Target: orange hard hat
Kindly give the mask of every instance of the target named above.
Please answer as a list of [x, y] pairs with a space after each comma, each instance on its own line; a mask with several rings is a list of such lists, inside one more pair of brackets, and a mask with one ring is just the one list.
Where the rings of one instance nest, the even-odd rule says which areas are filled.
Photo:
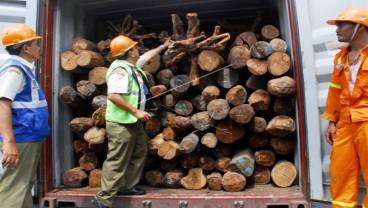
[[336, 25], [337, 22], [342, 21], [347, 21], [363, 25], [367, 27], [368, 27], [368, 9], [367, 9], [360, 7], [355, 6], [351, 6], [346, 8], [345, 8], [343, 12], [334, 20], [329, 20], [328, 19], [327, 24], [334, 25]]
[[10, 26], [5, 29], [2, 35], [2, 42], [4, 46], [9, 46], [14, 45], [25, 42], [37, 39], [38, 39], [42, 38], [36, 34], [34, 30], [24, 24], [15, 24]]
[[111, 53], [113, 57], [124, 54], [127, 51], [137, 44], [138, 43], [129, 38], [125, 36], [121, 35], [119, 35], [111, 41], [110, 46]]

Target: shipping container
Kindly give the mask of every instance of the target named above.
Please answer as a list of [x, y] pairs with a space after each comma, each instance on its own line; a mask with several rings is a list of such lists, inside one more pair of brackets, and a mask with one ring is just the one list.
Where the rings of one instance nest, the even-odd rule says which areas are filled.
[[[92, 200], [98, 189], [82, 188], [66, 188], [62, 186], [62, 174], [73, 167], [75, 162], [73, 151], [73, 134], [70, 130], [69, 122], [73, 117], [73, 109], [61, 102], [58, 95], [61, 88], [73, 84], [74, 80], [72, 75], [61, 70], [60, 65], [60, 56], [63, 51], [69, 50], [73, 38], [79, 36], [95, 42], [106, 38], [103, 31], [106, 21], [120, 22], [128, 14], [132, 14], [146, 30], [156, 32], [162, 30], [172, 31], [171, 14], [178, 14], [184, 20], [187, 13], [197, 12], [201, 21], [201, 29], [209, 35], [216, 24], [216, 20], [224, 20], [242, 24], [251, 22], [257, 17], [257, 11], [264, 11], [264, 24], [272, 24], [280, 28], [280, 35], [287, 43], [292, 62], [292, 74], [297, 84], [295, 115], [297, 130], [297, 143], [293, 158], [298, 174], [294, 184], [287, 188], [280, 188], [271, 184], [248, 187], [240, 192], [211, 191], [206, 189], [197, 191], [180, 189], [147, 188], [148, 192], [145, 196], [117, 197], [113, 207], [157, 207], [161, 208], [178, 207], [249, 207], [253, 208], [270, 207], [320, 207], [312, 203], [329, 202], [329, 176], [328, 171], [330, 147], [324, 141], [323, 135], [328, 123], [319, 118], [324, 109], [333, 57], [339, 45], [336, 41], [335, 28], [325, 24], [326, 20], [336, 17], [343, 8], [349, 5], [359, 5], [368, 7], [368, 3], [357, 0], [348, 1], [344, 0], [327, 1], [307, 0], [197, 0], [159, 0], [155, 1], [139, 0], [131, 1], [107, 0], [44, 0], [39, 3], [42, 18], [39, 18], [39, 31], [43, 36], [43, 60], [41, 66], [41, 81], [51, 108], [52, 136], [45, 141], [40, 170], [39, 184], [41, 184], [41, 207], [92, 207]], [[364, 189], [362, 184], [362, 196]]]

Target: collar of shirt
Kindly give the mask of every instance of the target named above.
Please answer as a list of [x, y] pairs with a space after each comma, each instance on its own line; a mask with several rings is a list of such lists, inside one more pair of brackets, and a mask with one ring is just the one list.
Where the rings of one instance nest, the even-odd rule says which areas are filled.
[[31, 63], [19, 56], [14, 55], [10, 55], [11, 58], [19, 61], [23, 64], [30, 68], [32, 72], [33, 74], [35, 70], [35, 66], [34, 63]]

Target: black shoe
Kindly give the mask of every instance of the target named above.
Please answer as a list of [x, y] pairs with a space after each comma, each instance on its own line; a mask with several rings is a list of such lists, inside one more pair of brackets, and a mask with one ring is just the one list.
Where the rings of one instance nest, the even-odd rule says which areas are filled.
[[145, 195], [146, 193], [146, 191], [140, 188], [134, 188], [130, 191], [125, 193], [121, 192], [119, 192], [118, 191], [117, 196], [128, 195]]
[[109, 207], [104, 205], [95, 199], [93, 199], [93, 202], [94, 208], [109, 208]]

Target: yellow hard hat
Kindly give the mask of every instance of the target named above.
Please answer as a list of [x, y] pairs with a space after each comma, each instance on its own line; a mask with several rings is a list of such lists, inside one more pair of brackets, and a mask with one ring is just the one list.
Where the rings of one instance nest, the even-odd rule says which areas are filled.
[[4, 46], [9, 46], [14, 45], [25, 42], [37, 39], [38, 39], [42, 38], [36, 34], [34, 30], [24, 24], [15, 24], [10, 26], [5, 29], [2, 35], [2, 42]]
[[368, 9], [356, 6], [351, 6], [346, 8], [345, 8], [341, 14], [334, 20], [329, 20], [328, 19], [327, 24], [334, 25], [336, 25], [337, 22], [342, 21], [347, 21], [363, 25], [367, 27], [368, 27]]
[[129, 38], [125, 36], [121, 35], [119, 35], [111, 41], [110, 46], [111, 53], [113, 57], [124, 54], [127, 51], [137, 44], [138, 43]]

